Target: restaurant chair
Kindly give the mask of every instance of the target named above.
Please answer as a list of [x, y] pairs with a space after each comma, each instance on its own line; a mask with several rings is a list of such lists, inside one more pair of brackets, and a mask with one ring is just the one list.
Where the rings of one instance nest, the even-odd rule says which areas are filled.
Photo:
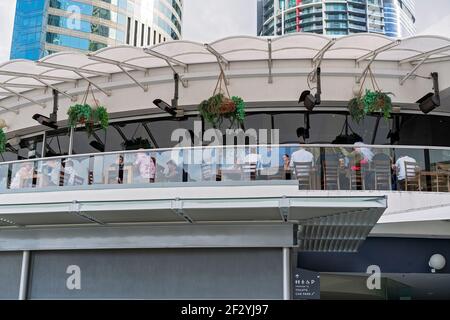
[[434, 177], [433, 186], [436, 186], [435, 190], [432, 191], [441, 192], [449, 192], [450, 190], [450, 168], [449, 164], [443, 163], [437, 163], [436, 166], [437, 175]]
[[256, 180], [257, 163], [253, 163], [246, 163], [242, 165], [242, 169], [244, 174], [245, 179], [249, 178], [249, 180]]
[[323, 171], [324, 190], [340, 190], [339, 165], [339, 160], [335, 161], [333, 160], [324, 160]]
[[350, 190], [365, 190], [365, 171], [364, 169], [359, 162], [352, 159], [350, 162], [350, 169], [351, 167], [350, 174]]
[[391, 167], [391, 161], [388, 159], [384, 160], [374, 160], [373, 162], [374, 174], [375, 186], [375, 190], [392, 190]]
[[405, 166], [405, 190], [408, 191], [421, 191], [421, 180], [420, 167], [414, 162], [406, 162], [406, 160], [404, 164]]
[[299, 184], [299, 189], [304, 190], [311, 190], [313, 189], [312, 184], [312, 163], [310, 162], [294, 162], [294, 170], [297, 180]]
[[213, 166], [210, 164], [203, 164], [201, 165], [202, 179], [204, 181], [216, 181], [217, 176], [215, 170], [213, 170]]

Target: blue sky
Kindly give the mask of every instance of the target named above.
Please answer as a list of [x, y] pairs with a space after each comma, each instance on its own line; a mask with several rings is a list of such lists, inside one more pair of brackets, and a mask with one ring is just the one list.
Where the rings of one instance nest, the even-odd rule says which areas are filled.
[[[256, 0], [185, 0], [183, 35], [185, 39], [207, 42], [224, 37], [234, 35], [256, 35]], [[450, 29], [446, 28], [444, 23], [450, 21], [450, 0], [416, 0], [417, 12], [417, 28], [419, 32], [426, 30], [433, 24], [437, 23], [442, 27], [432, 28], [426, 33], [441, 33], [448, 32], [447, 36], [450, 36]], [[0, 28], [2, 36], [0, 40], [0, 61], [5, 61], [9, 59], [9, 54], [15, 5], [16, 0], [0, 0]]]

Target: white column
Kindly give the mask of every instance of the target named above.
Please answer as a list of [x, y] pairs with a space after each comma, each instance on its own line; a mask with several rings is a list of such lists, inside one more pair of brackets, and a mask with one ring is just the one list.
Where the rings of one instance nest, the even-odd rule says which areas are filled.
[[290, 248], [285, 246], [282, 250], [283, 268], [283, 300], [290, 300], [291, 298], [291, 273], [290, 252]]
[[69, 148], [68, 155], [72, 155], [73, 153], [73, 144], [74, 132], [74, 128], [71, 127], [70, 129], [69, 144]]
[[23, 257], [22, 261], [21, 274], [19, 291], [19, 295], [18, 299], [21, 300], [26, 300], [27, 296], [28, 285], [29, 265], [30, 255], [30, 251], [23, 251]]
[[273, 35], [276, 36], [278, 35], [277, 30], [278, 13], [279, 11], [279, 0], [273, 0], [274, 2], [273, 22], [274, 28]]

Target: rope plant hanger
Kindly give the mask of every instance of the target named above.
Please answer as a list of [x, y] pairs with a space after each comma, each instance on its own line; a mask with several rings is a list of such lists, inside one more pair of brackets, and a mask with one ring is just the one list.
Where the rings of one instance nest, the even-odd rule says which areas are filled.
[[199, 107], [199, 111], [202, 117], [215, 128], [220, 127], [225, 119], [229, 119], [231, 123], [230, 128], [237, 124], [238, 126], [242, 125], [245, 117], [245, 104], [242, 98], [235, 96], [231, 97], [229, 91], [223, 69], [221, 69], [215, 88], [212, 95], [209, 99], [202, 101]]
[[[95, 97], [91, 84], [89, 84], [84, 94], [81, 104], [77, 104], [70, 107], [67, 113], [68, 115], [68, 119], [69, 127], [74, 128], [78, 125], [84, 125], [89, 136], [94, 132], [94, 128], [97, 124], [103, 129], [107, 128], [109, 124], [109, 116], [107, 110], [104, 106], [99, 105], [98, 101]], [[87, 103], [90, 92], [94, 102], [94, 107]]]
[[[385, 119], [389, 119], [392, 111], [392, 101], [389, 95], [394, 95], [389, 92], [383, 92], [380, 88], [374, 76], [370, 67], [364, 73], [358, 94], [350, 100], [348, 106], [351, 117], [358, 123], [368, 114], [373, 113], [380, 113]], [[364, 95], [363, 92], [364, 84], [369, 74], [373, 90], [366, 89]]]

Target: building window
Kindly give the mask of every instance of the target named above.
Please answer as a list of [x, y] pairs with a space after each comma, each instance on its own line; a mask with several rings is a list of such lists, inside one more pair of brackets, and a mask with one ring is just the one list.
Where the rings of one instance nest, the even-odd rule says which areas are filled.
[[152, 28], [148, 27], [147, 40], [147, 45], [150, 46], [151, 42], [151, 29]]
[[129, 44], [130, 44], [130, 33], [131, 23], [131, 19], [132, 18], [128, 17], [127, 26], [127, 30], [126, 43]]
[[134, 33], [134, 46], [137, 46], [138, 32], [138, 21], [135, 20]]
[[144, 45], [144, 40], [145, 30], [145, 26], [146, 25], [142, 24], [141, 29], [141, 47], [145, 46]]

